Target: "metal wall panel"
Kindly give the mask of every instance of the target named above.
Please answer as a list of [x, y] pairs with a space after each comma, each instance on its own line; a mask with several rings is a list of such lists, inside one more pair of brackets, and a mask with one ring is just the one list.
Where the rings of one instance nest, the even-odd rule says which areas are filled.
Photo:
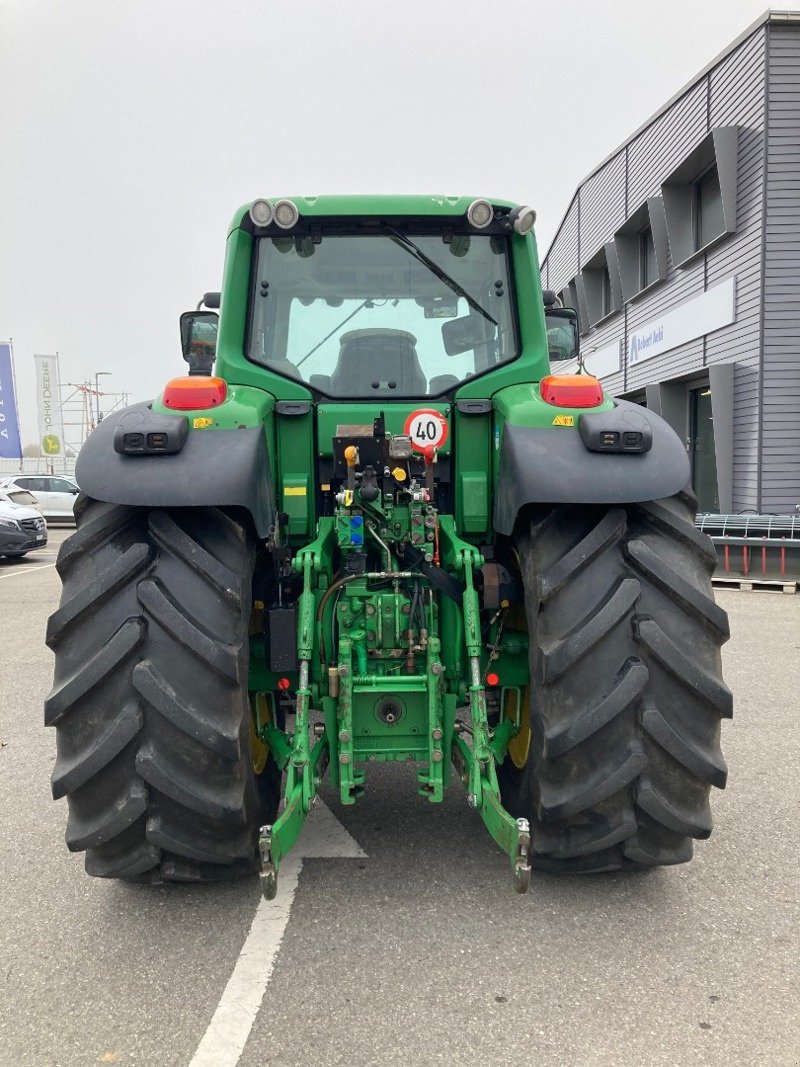
[[578, 225], [579, 213], [578, 196], [576, 195], [562, 222], [560, 229], [547, 257], [549, 287], [559, 291], [577, 275], [579, 267], [578, 256], [579, 238]]
[[738, 147], [737, 228], [735, 236], [707, 253], [706, 284], [710, 286], [736, 274], [736, 321], [730, 326], [707, 336], [704, 357], [707, 364], [736, 362], [734, 386], [734, 488], [733, 511], [760, 510], [758, 498], [761, 319], [761, 291], [764, 199], [763, 182], [765, 134], [765, 94], [766, 32], [763, 27], [710, 73], [709, 98], [710, 122], [715, 126], [736, 124], [739, 128]]
[[581, 188], [581, 265], [585, 264], [610, 238], [625, 220], [627, 212], [625, 189], [625, 150], [623, 149], [605, 164], [603, 168], [590, 177]]
[[772, 25], [768, 29], [769, 70], [767, 204], [765, 237], [766, 249], [764, 284], [763, 391], [761, 428], [762, 440], [762, 510], [792, 512], [800, 501], [800, 25]]
[[681, 163], [707, 132], [708, 80], [704, 78], [632, 141], [628, 149], [628, 197], [631, 208], [635, 208], [649, 196], [659, 195], [662, 181]]

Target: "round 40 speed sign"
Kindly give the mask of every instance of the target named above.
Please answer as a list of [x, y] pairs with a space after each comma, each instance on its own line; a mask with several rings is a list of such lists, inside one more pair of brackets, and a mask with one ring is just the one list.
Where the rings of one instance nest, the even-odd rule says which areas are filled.
[[438, 449], [442, 447], [447, 440], [449, 428], [446, 418], [440, 411], [430, 408], [422, 408], [414, 411], [405, 419], [404, 430], [405, 434], [411, 438], [412, 447], [418, 451], [433, 448]]

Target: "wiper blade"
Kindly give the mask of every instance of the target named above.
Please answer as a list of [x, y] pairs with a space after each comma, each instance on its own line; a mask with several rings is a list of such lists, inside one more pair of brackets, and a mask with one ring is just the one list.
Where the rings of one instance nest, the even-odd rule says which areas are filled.
[[433, 260], [405, 235], [388, 225], [392, 240], [408, 251], [410, 255], [429, 269], [436, 277], [467, 302], [470, 308], [478, 312], [494, 326], [498, 328], [498, 322], [456, 281], [452, 278]]

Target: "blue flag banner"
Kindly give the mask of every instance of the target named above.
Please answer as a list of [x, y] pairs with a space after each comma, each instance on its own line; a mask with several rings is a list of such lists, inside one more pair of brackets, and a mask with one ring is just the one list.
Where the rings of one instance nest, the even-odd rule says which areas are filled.
[[7, 458], [16, 459], [21, 457], [21, 442], [14, 384], [11, 343], [0, 343], [0, 458]]

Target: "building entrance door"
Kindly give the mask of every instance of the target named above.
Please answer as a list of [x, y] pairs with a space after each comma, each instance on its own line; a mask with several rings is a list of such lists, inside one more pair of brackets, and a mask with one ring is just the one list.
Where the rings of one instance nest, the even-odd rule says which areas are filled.
[[692, 473], [692, 487], [698, 501], [698, 512], [719, 513], [719, 496], [717, 476], [715, 446], [710, 388], [706, 387], [689, 390], [689, 449]]

